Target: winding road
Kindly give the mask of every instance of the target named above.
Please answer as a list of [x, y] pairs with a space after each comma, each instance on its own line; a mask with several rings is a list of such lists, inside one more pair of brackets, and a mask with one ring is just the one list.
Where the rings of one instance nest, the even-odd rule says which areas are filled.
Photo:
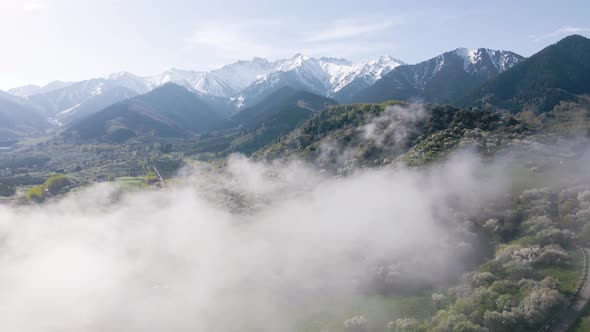
[[152, 166], [157, 176], [161, 186], [162, 187], [166, 186], [165, 185], [164, 179], [163, 178], [158, 170], [155, 166]]
[[582, 314], [586, 306], [590, 300], [590, 281], [588, 277], [590, 273], [590, 264], [587, 263], [590, 256], [590, 249], [584, 248], [580, 248], [584, 256], [584, 267], [583, 272], [577, 292], [567, 307], [554, 316], [545, 326], [537, 331], [567, 332], [573, 327], [577, 320]]

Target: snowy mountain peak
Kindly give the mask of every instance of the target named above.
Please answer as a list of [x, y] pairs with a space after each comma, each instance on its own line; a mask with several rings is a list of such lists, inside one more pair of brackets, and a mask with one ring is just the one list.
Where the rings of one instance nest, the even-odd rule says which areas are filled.
[[[431, 82], [439, 77], [439, 73], [444, 72], [448, 73], [450, 72], [458, 74], [461, 71], [468, 74], [478, 80], [484, 81], [498, 75], [511, 67], [521, 61], [523, 57], [512, 52], [487, 49], [483, 48], [476, 49], [458, 48], [457, 49], [441, 54], [433, 58], [411, 66], [408, 72], [411, 72], [411, 79], [410, 83], [412, 87], [420, 90], [424, 89]], [[449, 75], [444, 75], [441, 77], [446, 77]]]
[[500, 73], [506, 71], [519, 62], [525, 58], [519, 55], [509, 51], [505, 51], [493, 50], [485, 49], [488, 55], [492, 61], [494, 65]]
[[384, 55], [386, 56], [380, 56], [375, 62], [381, 65], [388, 65], [396, 67], [400, 65], [404, 65], [405, 64], [404, 62], [389, 55]]
[[453, 52], [457, 55], [463, 60], [463, 67], [466, 72], [470, 72], [470, 68], [474, 65], [481, 61], [482, 53], [483, 55], [482, 49], [472, 49], [462, 48], [458, 48]]
[[267, 59], [259, 57], [253, 57], [251, 61], [252, 63], [261, 64], [270, 64], [270, 63]]
[[355, 62], [340, 58], [324, 57], [318, 59], [299, 54], [290, 58], [276, 61], [274, 70], [261, 77], [250, 86], [240, 93], [238, 106], [247, 106], [253, 104], [267, 93], [284, 86], [289, 86], [309, 91], [323, 96], [334, 97], [346, 87], [351, 86], [351, 89], [356, 90], [368, 87], [395, 68], [404, 63], [390, 56], [383, 56], [369, 61]]
[[113, 73], [108, 76], [108, 79], [115, 80], [129, 78], [139, 78], [139, 77], [129, 72], [123, 71], [119, 72]]
[[71, 82], [53, 81], [43, 86], [33, 85], [28, 85], [11, 89], [7, 91], [14, 95], [21, 97], [28, 97], [32, 95], [50, 92], [56, 90], [60, 89], [72, 84]]
[[491, 64], [499, 74], [510, 68], [522, 59], [522, 57], [511, 52], [507, 51], [486, 49], [486, 48], [471, 49], [463, 48], [458, 48], [451, 53], [453, 53], [460, 57], [463, 61], [464, 70], [467, 72], [472, 73], [481, 69], [482, 67], [488, 70], [487, 65]]
[[142, 94], [148, 92], [154, 88], [154, 84], [150, 81], [129, 72], [123, 72], [125, 71], [111, 74], [107, 78], [114, 86], [126, 88], [132, 91]]
[[461, 47], [462, 48], [458, 48], [453, 52], [462, 58], [467, 59], [473, 59], [477, 53], [478, 53], [479, 49], [469, 49]]
[[346, 59], [342, 58], [327, 57], [323, 57], [318, 60], [322, 62], [327, 62], [335, 64], [351, 66], [354, 63]]
[[170, 68], [159, 74], [150, 78], [160, 85], [170, 82], [191, 81], [196, 76], [198, 76], [203, 73], [187, 70], [183, 70], [174, 68]]
[[306, 56], [300, 53], [298, 53], [291, 58], [287, 59], [279, 60], [275, 62], [275, 71], [281, 71], [285, 72], [293, 70], [304, 65], [305, 64], [310, 62], [309, 60], [313, 60], [311, 62], [315, 62], [316, 60]]
[[296, 60], [300, 59], [301, 60], [306, 60], [310, 58], [306, 56], [301, 53], [297, 53], [290, 59], [292, 60]]

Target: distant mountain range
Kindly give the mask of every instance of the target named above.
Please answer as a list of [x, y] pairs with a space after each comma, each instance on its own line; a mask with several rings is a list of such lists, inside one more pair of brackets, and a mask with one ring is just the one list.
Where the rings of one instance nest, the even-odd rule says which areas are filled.
[[[388, 100], [418, 101], [509, 110], [515, 112], [525, 109], [547, 111], [562, 101], [576, 101], [590, 93], [590, 40], [574, 35], [546, 48], [528, 59], [509, 51], [458, 48], [417, 64], [410, 65], [389, 56], [358, 63], [336, 58], [313, 58], [298, 54], [291, 58], [272, 62], [261, 58], [237, 62], [209, 72], [200, 72], [171, 69], [153, 77], [142, 77], [125, 72], [79, 82], [54, 82], [42, 87], [29, 85], [10, 90], [11, 94], [0, 93], [0, 129], [5, 137], [20, 137], [44, 132], [49, 128], [62, 128], [68, 136], [88, 140], [125, 141], [132, 137], [151, 135], [155, 137], [188, 137], [222, 126], [240, 127], [247, 139], [253, 139], [254, 133], [265, 140], [292, 127], [327, 105], [338, 103], [378, 103]], [[273, 130], [262, 129], [270, 123]], [[285, 121], [284, 128], [278, 124]]]
[[[185, 87], [189, 90], [216, 100], [216, 104], [226, 112], [234, 111], [255, 105], [276, 91], [287, 86], [344, 102], [361, 100], [365, 90], [397, 68], [410, 68], [401, 61], [389, 56], [382, 56], [373, 60], [355, 63], [344, 59], [330, 58], [313, 58], [298, 54], [290, 58], [271, 62], [261, 58], [255, 58], [249, 61], [241, 61], [207, 72], [172, 69], [151, 77], [142, 77], [126, 72], [115, 73], [103, 78], [92, 79], [80, 82], [64, 82], [56, 81], [44, 86], [28, 85], [9, 90], [11, 94], [27, 99], [44, 113], [53, 124], [66, 125], [115, 103], [150, 91], [167, 83], [174, 83]], [[493, 65], [501, 70], [519, 60], [521, 57], [496, 59], [492, 57]], [[480, 76], [480, 62], [488, 59], [475, 59], [473, 66], [466, 68], [465, 77]], [[430, 79], [429, 73], [423, 73], [419, 84], [423, 84]], [[445, 72], [446, 65], [439, 60], [437, 70]], [[470, 71], [472, 67], [477, 68], [477, 72]]]
[[[78, 82], [53, 82], [43, 87], [31, 85], [10, 89], [9, 93], [29, 100], [43, 110], [50, 120], [58, 124], [66, 124], [115, 103], [137, 95], [143, 94], [167, 83], [175, 83], [201, 95], [217, 99], [218, 105], [226, 104], [224, 108], [236, 110], [254, 105], [281, 87], [290, 86], [300, 88], [324, 96], [332, 96], [342, 89], [350, 85], [360, 89], [370, 85], [394, 68], [403, 63], [385, 55], [375, 60], [357, 63], [342, 59], [323, 58], [319, 59], [311, 58], [299, 54], [291, 58], [272, 62], [261, 58], [255, 58], [249, 61], [241, 61], [207, 72], [172, 69], [151, 77], [142, 77], [126, 72], [115, 73], [104, 78], [99, 78]], [[219, 99], [225, 99], [222, 104]]]
[[[78, 82], [53, 82], [43, 87], [31, 85], [10, 89], [9, 93], [28, 99], [44, 111], [53, 123], [66, 124], [122, 100], [148, 92], [166, 83], [175, 83], [200, 94], [225, 99], [228, 108], [239, 109], [254, 105], [282, 87], [288, 86], [345, 102], [365, 100], [377, 101], [390, 96], [375, 91], [388, 85], [386, 81], [382, 82], [373, 90], [366, 90], [398, 67], [396, 72], [412, 76], [408, 83], [405, 94], [389, 94], [396, 98], [414, 94], [422, 88], [427, 96], [431, 86], [436, 87], [438, 81], [444, 81], [445, 75], [449, 75], [449, 68], [465, 69], [460, 74], [465, 81], [482, 81], [511, 66], [523, 58], [509, 52], [485, 50], [472, 51], [461, 49], [453, 52], [449, 52], [421, 64], [405, 66], [403, 62], [390, 56], [383, 56], [373, 60], [355, 63], [344, 59], [332, 58], [313, 58], [298, 54], [290, 58], [271, 62], [261, 58], [255, 58], [249, 61], [241, 61], [207, 72], [172, 69], [151, 77], [142, 77], [126, 72], [115, 73], [107, 77]], [[455, 66], [455, 62], [463, 64]]]
[[74, 142], [97, 142], [122, 143], [134, 138], [145, 139], [156, 138], [189, 138], [199, 134], [231, 128], [241, 132], [240, 138], [234, 142], [233, 149], [241, 151], [253, 151], [295, 128], [313, 115], [329, 106], [337, 104], [333, 100], [289, 87], [284, 87], [276, 91], [259, 103], [229, 117], [221, 115], [213, 105], [202, 99], [199, 95], [173, 83], [168, 83], [147, 93], [115, 104], [72, 123], [61, 134], [64, 139]]

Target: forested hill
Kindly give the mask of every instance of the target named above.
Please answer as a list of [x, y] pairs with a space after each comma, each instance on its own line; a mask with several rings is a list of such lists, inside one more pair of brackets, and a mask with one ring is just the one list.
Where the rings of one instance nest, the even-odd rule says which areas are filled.
[[422, 163], [434, 160], [451, 151], [454, 147], [472, 141], [483, 153], [491, 153], [504, 143], [519, 137], [524, 137], [532, 133], [532, 128], [511, 116], [489, 111], [475, 111], [457, 108], [452, 106], [407, 104], [403, 102], [390, 102], [381, 104], [358, 104], [333, 106], [318, 114], [278, 142], [259, 151], [256, 156], [268, 158], [295, 156], [338, 166], [344, 155], [347, 161], [366, 165], [385, 164], [403, 156], [410, 163]]

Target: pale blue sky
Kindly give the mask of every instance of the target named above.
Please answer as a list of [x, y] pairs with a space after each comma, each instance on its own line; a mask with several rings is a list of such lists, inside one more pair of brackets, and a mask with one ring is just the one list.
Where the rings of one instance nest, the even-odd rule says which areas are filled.
[[196, 0], [0, 0], [0, 90], [28, 83], [43, 84], [53, 80], [78, 80], [106, 75], [118, 71], [128, 71], [142, 75], [152, 75], [170, 67], [199, 70], [207, 70], [241, 59], [248, 59], [257, 56], [276, 59], [300, 52], [310, 56], [333, 56], [359, 60], [388, 54], [412, 64], [458, 47], [482, 47], [511, 50], [527, 56], [571, 33], [590, 36], [590, 0], [538, 1], [472, 1], [320, 0], [281, 1], [275, 0]]

